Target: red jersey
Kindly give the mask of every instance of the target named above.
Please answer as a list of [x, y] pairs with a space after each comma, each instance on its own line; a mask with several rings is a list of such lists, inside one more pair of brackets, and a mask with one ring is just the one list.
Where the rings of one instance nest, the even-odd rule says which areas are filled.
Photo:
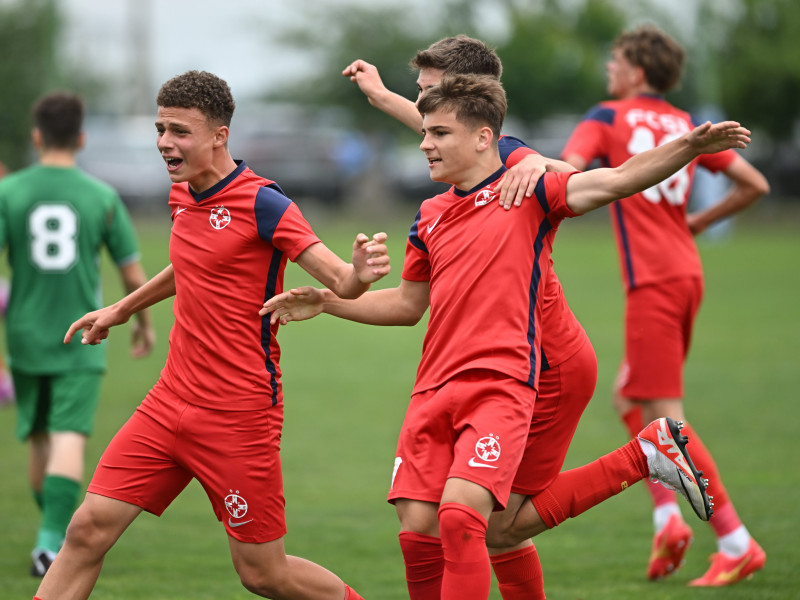
[[[541, 367], [543, 371], [556, 366], [570, 358], [581, 348], [588, 337], [584, 329], [572, 312], [563, 293], [562, 287], [550, 260], [551, 268], [547, 270], [541, 297], [542, 303]], [[498, 145], [501, 157], [506, 167], [510, 168], [519, 162], [526, 156], [537, 153], [516, 137], [503, 135], [499, 138]]]
[[[627, 289], [684, 276], [702, 276], [701, 260], [686, 221], [686, 210], [695, 168], [699, 164], [713, 172], [724, 170], [736, 156], [733, 149], [715, 154], [702, 155], [661, 183], [638, 194], [614, 202], [610, 206], [617, 242], [623, 278]], [[568, 141], [562, 156], [579, 155], [589, 164], [596, 157], [607, 167], [617, 167], [634, 155], [668, 142], [690, 131], [694, 126], [688, 113], [676, 108], [659, 96], [641, 95], [630, 99], [602, 102], [588, 112]]]
[[483, 368], [503, 373], [537, 388], [540, 368], [541, 319], [543, 282], [551, 268], [550, 258], [554, 234], [561, 220], [575, 215], [566, 207], [565, 186], [569, 174], [547, 174], [537, 184], [535, 196], [511, 212], [503, 210], [496, 201], [494, 186], [505, 171], [505, 166], [472, 190], [465, 192], [454, 188], [423, 202], [410, 231], [402, 277], [411, 281], [428, 281], [430, 285], [430, 315], [413, 394], [435, 388], [462, 371]]
[[236, 170], [209, 190], [197, 195], [184, 183], [172, 185], [169, 200], [173, 222], [170, 241], [170, 256], [175, 275], [176, 294], [173, 309], [175, 321], [169, 337], [170, 348], [160, 381], [188, 402], [210, 408], [226, 410], [255, 410], [282, 402], [279, 361], [280, 351], [276, 338], [277, 326], [270, 326], [269, 315], [260, 318], [258, 311], [264, 302], [282, 290], [286, 259], [295, 260], [302, 251], [319, 240], [294, 203], [289, 200], [275, 183], [258, 176], [240, 161]]

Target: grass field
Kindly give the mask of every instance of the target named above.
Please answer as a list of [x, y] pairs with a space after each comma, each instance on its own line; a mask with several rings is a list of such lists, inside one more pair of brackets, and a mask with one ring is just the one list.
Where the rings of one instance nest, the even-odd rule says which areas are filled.
[[[715, 544], [709, 528], [694, 519], [696, 539], [684, 568], [670, 580], [654, 585], [644, 579], [651, 537], [650, 502], [642, 484], [537, 539], [549, 600], [666, 599], [786, 600], [800, 598], [800, 552], [798, 548], [800, 484], [797, 399], [800, 367], [800, 239], [797, 220], [766, 224], [755, 219], [746, 228], [742, 221], [733, 238], [722, 243], [700, 242], [706, 270], [706, 296], [686, 373], [688, 414], [717, 458], [727, 486], [745, 523], [768, 553], [767, 567], [752, 580], [722, 590], [685, 588], [686, 581], [703, 573]], [[395, 443], [419, 357], [424, 328], [372, 328], [326, 317], [288, 326], [281, 333], [286, 404], [283, 456], [288, 523], [287, 550], [325, 565], [344, 578], [367, 599], [390, 600], [407, 597], [394, 512], [385, 500], [393, 463]], [[93, 598], [134, 600], [237, 599], [252, 597], [240, 586], [229, 560], [224, 530], [215, 519], [201, 487], [194, 482], [160, 519], [142, 514], [108, 556]], [[627, 437], [609, 405], [609, 390], [621, 350], [622, 294], [608, 218], [595, 216], [563, 225], [554, 256], [570, 304], [586, 328], [597, 351], [600, 373], [597, 391], [574, 438], [566, 467], [578, 466], [621, 445]], [[37, 584], [27, 573], [37, 517], [24, 477], [25, 449], [13, 436], [14, 409], [0, 409], [0, 531], [0, 598], [31, 598]], [[171, 315], [169, 302], [155, 309], [159, 337], [157, 352], [143, 361], [129, 359], [126, 328], [114, 332], [110, 341], [110, 368], [104, 384], [96, 431], [89, 444], [87, 461], [90, 472], [108, 441], [155, 381], [165, 360]], [[310, 216], [318, 232], [341, 256], [348, 256], [352, 235], [359, 229], [386, 228], [385, 222], [338, 222]], [[151, 276], [165, 265], [168, 228], [162, 223], [139, 221], [145, 266]], [[389, 227], [395, 269], [386, 285], [398, 281], [408, 223], [403, 218]], [[106, 266], [107, 302], [121, 293], [113, 271]], [[308, 282], [295, 266], [289, 265], [287, 286]]]

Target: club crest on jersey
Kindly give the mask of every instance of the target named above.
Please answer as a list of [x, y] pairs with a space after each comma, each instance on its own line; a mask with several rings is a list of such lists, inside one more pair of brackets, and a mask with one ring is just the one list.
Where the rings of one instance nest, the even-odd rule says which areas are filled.
[[211, 211], [209, 219], [212, 228], [219, 230], [225, 228], [231, 221], [230, 212], [223, 206], [215, 206]]
[[244, 498], [239, 495], [239, 490], [234, 491], [229, 489], [231, 493], [225, 497], [224, 502], [227, 510], [232, 517], [236, 519], [240, 519], [246, 515], [248, 509], [248, 505]]
[[487, 204], [491, 202], [495, 199], [496, 195], [492, 190], [484, 189], [477, 193], [475, 197], [475, 206], [482, 206]]
[[482, 460], [488, 462], [494, 462], [499, 459], [501, 452], [501, 448], [496, 436], [491, 434], [488, 436], [482, 437], [476, 442], [475, 449], [476, 456]]

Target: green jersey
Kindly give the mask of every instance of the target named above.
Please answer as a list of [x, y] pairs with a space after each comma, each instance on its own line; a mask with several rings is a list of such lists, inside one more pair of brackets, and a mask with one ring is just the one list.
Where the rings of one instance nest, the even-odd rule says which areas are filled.
[[71, 324], [86, 313], [101, 307], [99, 266], [101, 246], [106, 246], [115, 263], [120, 267], [139, 260], [137, 239], [129, 216], [117, 193], [109, 186], [89, 176], [78, 169], [37, 165], [6, 176], [0, 182], [0, 248], [7, 247], [11, 274], [11, 292], [6, 317], [6, 331], [11, 368], [30, 374], [62, 373], [78, 369], [103, 371], [106, 365], [105, 345], [83, 346], [77, 334], [69, 345], [63, 344], [64, 335]]

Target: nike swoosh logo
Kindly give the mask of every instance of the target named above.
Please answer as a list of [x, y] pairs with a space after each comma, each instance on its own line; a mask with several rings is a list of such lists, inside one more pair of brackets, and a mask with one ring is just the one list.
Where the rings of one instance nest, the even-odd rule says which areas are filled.
[[468, 462], [469, 466], [473, 467], [477, 467], [490, 468], [496, 469], [499, 467], [498, 466], [477, 462], [473, 456], [472, 458], [470, 458]]
[[740, 578], [740, 574], [742, 571], [750, 561], [751, 557], [747, 556], [742, 562], [730, 571], [723, 571], [719, 573], [715, 579], [719, 582], [731, 583], [736, 581]]
[[442, 214], [439, 215], [439, 216], [433, 224], [428, 226], [427, 228], [427, 232], [429, 233], [433, 232], [432, 231], [438, 223], [441, 218]]
[[234, 528], [239, 527], [253, 521], [253, 519], [251, 519], [247, 521], [235, 523], [229, 518], [228, 522], [229, 526]]
[[188, 207], [185, 207], [181, 208], [177, 208], [176, 211], [176, 216], [182, 212], [188, 209], [186, 208]]

